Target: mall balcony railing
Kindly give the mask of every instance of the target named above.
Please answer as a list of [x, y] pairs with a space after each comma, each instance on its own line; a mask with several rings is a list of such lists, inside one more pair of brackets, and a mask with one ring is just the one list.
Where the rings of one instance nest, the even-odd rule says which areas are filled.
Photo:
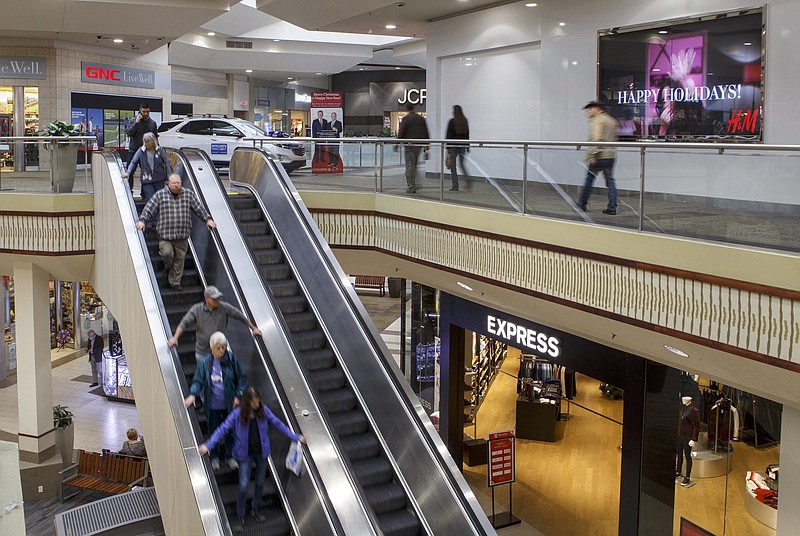
[[[584, 141], [400, 140], [393, 138], [298, 138], [269, 140], [245, 138], [256, 146], [302, 144], [307, 166], [290, 173], [297, 190], [373, 192], [586, 223], [783, 250], [800, 251], [800, 146], [712, 142], [692, 143], [656, 141], [589, 143]], [[579, 206], [580, 193], [588, 172], [585, 156], [589, 146], [616, 150], [616, 160], [613, 172], [618, 193], [616, 215], [604, 214], [608, 201], [605, 178], [597, 177], [585, 212]], [[420, 151], [414, 192], [408, 192], [404, 159], [406, 145], [428, 147], [427, 157]], [[458, 191], [451, 190], [451, 171], [446, 165], [447, 153], [457, 149]]]
[[91, 152], [96, 149], [96, 136], [0, 136], [0, 192], [11, 191], [21, 193], [83, 193], [91, 191]]

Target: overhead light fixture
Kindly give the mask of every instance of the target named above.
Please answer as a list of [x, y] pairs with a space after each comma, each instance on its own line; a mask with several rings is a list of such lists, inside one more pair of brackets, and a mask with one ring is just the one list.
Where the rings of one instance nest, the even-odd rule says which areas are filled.
[[473, 63], [469, 62], [471, 63], [465, 63], [465, 66], [473, 66]]
[[316, 75], [320, 76], [323, 74], [321, 72], [317, 72]]
[[526, 2], [525, 7], [537, 7], [538, 5], [538, 3], [527, 3]]
[[124, 39], [117, 38], [113, 39], [113, 42], [116, 43], [121, 43], [125, 42], [122, 40]]
[[274, 42], [280, 42], [280, 39], [273, 39]]
[[468, 285], [460, 281], [457, 281], [457, 285], [471, 292], [475, 290], [474, 289]]
[[744, 44], [743, 42], [744, 46], [751, 46], [752, 44], [752, 42], [744, 42]]
[[358, 71], [363, 71], [366, 69], [362, 67], [358, 69], [360, 70]]
[[216, 34], [215, 32], [211, 31], [206, 33], [208, 34], [206, 35], [211, 36], [215, 36]]
[[659, 30], [658, 33], [661, 34], [666, 34], [669, 32], [666, 30]]
[[557, 24], [561, 27], [563, 27], [567, 24], [564, 22], [560, 22]]
[[251, 69], [246, 69], [245, 72], [247, 73], [251, 73], [254, 71]]
[[465, 60], [470, 61], [474, 58], [471, 57], [466, 57]]
[[572, 60], [571, 65], [575, 66], [579, 63], [577, 61], [573, 61]]
[[659, 72], [662, 70], [659, 68], [654, 68], [653, 67], [652, 72]]
[[397, 26], [393, 24], [388, 24], [384, 27], [387, 29], [392, 30], [397, 28]]
[[395, 67], [396, 70], [400, 70], [402, 68], [400, 67]]
[[287, 77], [288, 80], [292, 80], [295, 78], [291, 77]]
[[670, 345], [665, 344], [664, 347], [665, 348], [669, 351], [679, 356], [687, 358], [689, 357], [689, 355], [683, 351], [677, 348]]

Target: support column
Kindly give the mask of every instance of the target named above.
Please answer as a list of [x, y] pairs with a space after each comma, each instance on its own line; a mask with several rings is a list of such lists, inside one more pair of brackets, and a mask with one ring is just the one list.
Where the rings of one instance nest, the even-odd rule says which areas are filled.
[[[6, 379], [8, 364], [8, 356], [6, 355], [4, 335], [4, 329], [2, 331], [3, 338], [0, 342], [0, 386], [3, 386]], [[0, 328], [3, 328], [6, 321], [6, 307], [7, 293], [5, 286], [2, 282], [2, 276], [0, 276]]]
[[18, 437], [20, 460], [33, 463], [40, 463], [56, 455], [52, 413], [52, 381], [49, 310], [49, 275], [46, 271], [31, 263], [15, 263], [14, 270], [16, 318], [17, 376], [19, 427]]
[[[780, 483], [777, 531], [777, 536], [787, 536], [797, 533], [797, 528], [800, 524], [800, 509], [795, 507], [800, 503], [800, 409], [784, 405], [782, 415], [780, 455]], [[728, 478], [741, 478], [741, 475], [732, 476], [733, 472]]]

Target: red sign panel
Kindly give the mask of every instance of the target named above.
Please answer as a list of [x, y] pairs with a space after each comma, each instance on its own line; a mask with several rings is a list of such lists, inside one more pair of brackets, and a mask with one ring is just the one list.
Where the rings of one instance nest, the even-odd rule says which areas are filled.
[[105, 68], [89, 65], [85, 69], [85, 75], [87, 78], [94, 79], [120, 81], [120, 69], [106, 69]]
[[508, 431], [490, 433], [488, 438], [489, 460], [488, 478], [490, 487], [498, 485], [511, 483], [515, 481], [515, 438], [513, 429]]

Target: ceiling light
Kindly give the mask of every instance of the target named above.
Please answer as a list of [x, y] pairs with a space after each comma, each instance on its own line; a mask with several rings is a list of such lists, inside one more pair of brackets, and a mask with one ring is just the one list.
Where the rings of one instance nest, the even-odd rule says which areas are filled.
[[708, 72], [707, 74], [708, 76], [712, 76], [715, 74], [712, 72]]
[[664, 347], [671, 352], [679, 356], [688, 358], [689, 356], [688, 354], [681, 350], [675, 347], [665, 344]]
[[474, 289], [468, 285], [460, 281], [457, 281], [457, 285], [471, 292], [475, 290]]
[[472, 57], [466, 57], [465, 60], [469, 61], [473, 59]]
[[652, 72], [659, 72], [662, 70], [659, 68], [654, 68], [653, 67]]
[[525, 6], [528, 7], [536, 7], [539, 5], [536, 3], [526, 3]]
[[319, 76], [323, 74], [321, 72], [317, 72], [317, 73], [315, 74]]
[[116, 38], [112, 40], [114, 41], [112, 42], [117, 43], [123, 43], [123, 39], [117, 38]]
[[287, 77], [288, 80], [292, 80], [295, 78], [291, 77]]
[[572, 60], [571, 65], [575, 66], [579, 63], [577, 61], [573, 61]]
[[744, 42], [744, 44], [743, 42], [744, 46], [751, 46], [752, 44], [752, 42]]
[[245, 72], [247, 73], [251, 73], [254, 71], [251, 69], [246, 69]]
[[473, 63], [465, 63], [465, 66], [473, 66]]
[[661, 34], [666, 34], [669, 32], [666, 30], [659, 30], [658, 33]]
[[280, 42], [280, 39], [273, 39], [274, 42]]
[[214, 36], [216, 35], [215, 32], [211, 31], [206, 33], [208, 34], [206, 35], [210, 36]]
[[388, 24], [384, 27], [387, 29], [392, 30], [397, 28], [397, 26], [393, 24]]
[[395, 67], [396, 70], [400, 70], [402, 68], [400, 67]]
[[559, 22], [559, 24], [557, 24], [561, 27], [563, 27], [567, 24], [564, 22]]
[[363, 71], [366, 69], [362, 67], [363, 68], [359, 68], [359, 71]]

